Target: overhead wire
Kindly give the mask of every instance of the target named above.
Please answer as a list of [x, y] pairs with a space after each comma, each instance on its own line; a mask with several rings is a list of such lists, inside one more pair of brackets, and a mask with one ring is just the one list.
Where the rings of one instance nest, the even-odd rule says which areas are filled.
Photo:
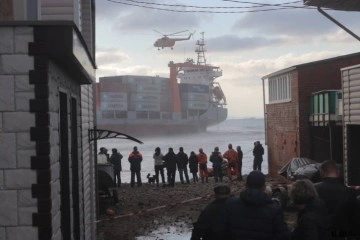
[[238, 3], [253, 4], [257, 6], [251, 6], [243, 7], [245, 6], [240, 7], [236, 6], [238, 7], [231, 6], [233, 7], [215, 6], [212, 7], [208, 6], [197, 6], [193, 5], [175, 4], [169, 4], [152, 2], [148, 2], [133, 0], [121, 0], [124, 1], [131, 2], [140, 4], [153, 5], [157, 6], [176, 7], [196, 8], [203, 9], [234, 9], [251, 8], [255, 7], [272, 6], [279, 6], [291, 4], [296, 3], [302, 2], [300, 1], [287, 2], [275, 4], [269, 4], [252, 2], [238, 1], [227, 0], [223, 0], [221, 1], [236, 2]]
[[[228, 1], [240, 3], [251, 4], [255, 4], [255, 6], [239, 7], [216, 7], [196, 6], [192, 5], [172, 4], [164, 4], [147, 2], [132, 0], [106, 0], [109, 2], [132, 6], [140, 7], [144, 8], [164, 11], [177, 12], [182, 12], [189, 13], [189, 12], [196, 13], [239, 13], [260, 12], [273, 11], [287, 9], [312, 9], [312, 7], [304, 6], [293, 6], [288, 4], [298, 3], [299, 1], [288, 2], [275, 4], [262, 3], [258, 3], [242, 1], [228, 0], [222, 0], [224, 1]], [[172, 9], [167, 7], [181, 7], [187, 8], [204, 9], [236, 9], [249, 8], [272, 7], [276, 7], [274, 8], [258, 9], [242, 11], [220, 11], [198, 10], [190, 10]], [[166, 7], [168, 8], [160, 8], [162, 7]], [[146, 5], [139, 5], [144, 4]], [[152, 5], [154, 6], [147, 6]]]

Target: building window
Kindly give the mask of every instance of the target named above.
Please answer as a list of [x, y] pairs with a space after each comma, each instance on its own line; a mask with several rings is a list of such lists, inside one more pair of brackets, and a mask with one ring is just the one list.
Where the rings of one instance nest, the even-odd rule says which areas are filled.
[[290, 74], [286, 74], [286, 75], [277, 76], [275, 77], [269, 78], [269, 103], [275, 103], [286, 102], [291, 101], [291, 82]]

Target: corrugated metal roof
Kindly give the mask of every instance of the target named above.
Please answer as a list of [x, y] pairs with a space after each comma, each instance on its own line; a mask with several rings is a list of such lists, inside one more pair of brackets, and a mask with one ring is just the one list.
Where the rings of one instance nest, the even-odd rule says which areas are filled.
[[304, 0], [304, 4], [310, 6], [314, 6], [319, 7], [328, 8], [336, 10], [347, 11], [360, 11], [360, 1], [358, 0]]

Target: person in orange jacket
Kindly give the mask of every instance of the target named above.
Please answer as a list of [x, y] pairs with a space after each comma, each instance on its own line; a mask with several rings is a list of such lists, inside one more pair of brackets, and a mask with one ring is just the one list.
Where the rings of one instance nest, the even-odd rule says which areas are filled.
[[227, 159], [228, 161], [227, 173], [229, 180], [232, 180], [232, 170], [236, 176], [239, 177], [238, 159], [238, 155], [236, 151], [232, 148], [232, 144], [228, 144], [228, 150], [223, 154], [223, 158]]
[[199, 165], [200, 173], [200, 177], [203, 184], [204, 182], [204, 177], [206, 180], [207, 183], [208, 181], [207, 162], [207, 155], [204, 153], [202, 148], [200, 148], [197, 156]]

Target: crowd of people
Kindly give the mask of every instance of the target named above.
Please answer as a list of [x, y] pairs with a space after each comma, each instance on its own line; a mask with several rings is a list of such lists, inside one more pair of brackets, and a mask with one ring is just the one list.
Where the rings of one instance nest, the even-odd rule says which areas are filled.
[[293, 183], [288, 192], [292, 208], [297, 210], [297, 218], [295, 226], [291, 231], [284, 218], [284, 206], [278, 201], [272, 197], [272, 192], [266, 191], [266, 179], [264, 174], [257, 170], [251, 172], [247, 177], [245, 187], [238, 196], [230, 197], [230, 188], [226, 184], [214, 187], [215, 199], [201, 213], [192, 231], [192, 240], [208, 239], [245, 239], [260, 240], [264, 239], [299, 240], [353, 240], [360, 239], [360, 205], [354, 190], [345, 186], [340, 176], [335, 162], [330, 160], [322, 163], [320, 170], [322, 181], [315, 184], [307, 179], [300, 179]]
[[[163, 186], [174, 187], [176, 172], [179, 172], [180, 182], [185, 184], [200, 182], [204, 183], [209, 181], [209, 175], [214, 176], [214, 182], [218, 183], [214, 189], [215, 199], [201, 213], [192, 231], [192, 240], [209, 239], [254, 239], [329, 240], [342, 239], [351, 240], [360, 239], [360, 206], [359, 201], [354, 190], [345, 186], [340, 177], [336, 162], [328, 160], [322, 163], [320, 167], [321, 182], [315, 184], [306, 178], [295, 181], [288, 190], [288, 196], [291, 201], [291, 205], [297, 210], [297, 219], [295, 227], [290, 231], [284, 217], [282, 202], [272, 197], [272, 192], [266, 185], [265, 175], [261, 171], [262, 157], [265, 152], [261, 144], [257, 140], [254, 144], [253, 153], [253, 170], [246, 178], [245, 188], [241, 190], [239, 196], [231, 197], [231, 191], [229, 186], [222, 182], [225, 175], [229, 180], [243, 180], [242, 171], [242, 163], [243, 153], [239, 145], [234, 150], [232, 144], [228, 144], [228, 148], [222, 155], [216, 146], [209, 158], [202, 148], [199, 148], [198, 153], [191, 151], [189, 157], [182, 146], [176, 154], [173, 148], [169, 148], [166, 154], [162, 154], [160, 147], [156, 147], [153, 155], [156, 187], [161, 182]], [[121, 183], [120, 173], [122, 169], [121, 162], [123, 155], [114, 148], [111, 155], [107, 154], [107, 149], [102, 147], [98, 156], [98, 164], [113, 164], [114, 170], [115, 186], [120, 187]], [[143, 157], [135, 145], [128, 157], [130, 164], [131, 178], [130, 187], [142, 186], [141, 173], [141, 164]], [[212, 168], [207, 166], [212, 162]], [[166, 169], [167, 179], [164, 178]]]
[[[175, 182], [176, 172], [179, 171], [180, 182], [183, 184], [190, 184], [189, 171], [192, 176], [192, 182], [195, 183], [201, 181], [202, 183], [209, 182], [209, 176], [214, 176], [214, 182], [223, 182], [223, 177], [227, 176], [230, 181], [235, 180], [242, 181], [242, 165], [243, 153], [241, 147], [237, 146], [235, 151], [232, 144], [228, 144], [228, 148], [223, 155], [219, 151], [219, 147], [215, 147], [209, 158], [202, 148], [199, 148], [198, 153], [191, 151], [189, 156], [184, 152], [184, 148], [180, 146], [178, 153], [174, 152], [173, 148], [169, 148], [166, 154], [162, 154], [160, 147], [156, 147], [153, 155], [156, 186], [160, 186], [160, 179], [163, 186], [175, 187]], [[121, 175], [122, 167], [121, 163], [123, 156], [116, 148], [113, 147], [111, 157], [107, 152], [107, 148], [101, 147], [97, 158], [98, 164], [112, 164], [114, 167], [114, 186], [121, 187]], [[129, 155], [128, 160], [130, 164], [131, 177], [130, 186], [135, 188], [135, 182], [138, 187], [142, 186], [141, 171], [141, 163], [143, 159], [142, 155], [135, 146]], [[264, 149], [258, 140], [254, 144], [253, 154], [254, 156], [253, 169], [261, 171], [261, 166], [263, 159]], [[165, 171], [166, 169], [167, 178], [165, 182]]]

